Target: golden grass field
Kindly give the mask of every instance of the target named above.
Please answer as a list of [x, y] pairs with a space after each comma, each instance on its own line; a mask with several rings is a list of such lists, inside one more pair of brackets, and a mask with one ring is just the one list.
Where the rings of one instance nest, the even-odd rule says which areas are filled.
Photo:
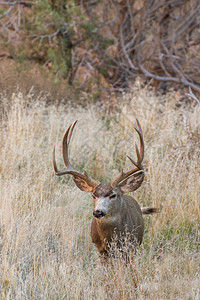
[[[35, 95], [32, 90], [27, 96], [17, 93], [8, 98], [3, 93], [0, 97], [1, 106], [0, 173], [1, 180], [0, 190], [0, 299], [155, 299], [200, 299], [200, 106], [177, 106], [173, 92], [165, 96], [159, 96], [147, 88], [137, 89], [117, 100], [117, 109], [107, 113], [103, 106], [93, 104], [83, 107], [75, 107], [70, 104], [46, 105], [44, 97]], [[95, 179], [107, 181], [116, 176], [123, 166], [126, 170], [131, 165], [125, 154], [135, 157], [134, 142], [139, 139], [133, 128], [138, 117], [143, 129], [145, 144], [145, 156], [144, 165], [146, 173], [144, 184], [133, 194], [141, 206], [153, 206], [161, 208], [161, 213], [145, 217], [145, 233], [143, 243], [134, 260], [126, 267], [121, 260], [117, 259], [109, 266], [101, 265], [97, 251], [91, 241], [90, 230], [93, 208], [92, 195], [79, 191], [69, 176], [55, 177], [51, 160], [53, 147], [56, 143], [56, 158], [59, 168], [64, 167], [61, 155], [61, 140], [66, 129], [75, 119], [79, 120], [71, 142], [70, 157], [75, 167], [82, 171], [84, 169]]]

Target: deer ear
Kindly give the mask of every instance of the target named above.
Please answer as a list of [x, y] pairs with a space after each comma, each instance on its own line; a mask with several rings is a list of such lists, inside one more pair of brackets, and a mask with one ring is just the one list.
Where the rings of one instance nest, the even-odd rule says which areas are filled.
[[141, 171], [138, 173], [136, 173], [132, 175], [126, 179], [121, 183], [118, 185], [120, 189], [123, 194], [125, 193], [132, 192], [139, 188], [141, 185], [144, 179], [144, 172], [142, 171], [141, 173]]
[[73, 176], [73, 179], [77, 187], [81, 190], [87, 192], [92, 192], [94, 191], [94, 187], [89, 185], [88, 184], [88, 183], [81, 178], [77, 176]]

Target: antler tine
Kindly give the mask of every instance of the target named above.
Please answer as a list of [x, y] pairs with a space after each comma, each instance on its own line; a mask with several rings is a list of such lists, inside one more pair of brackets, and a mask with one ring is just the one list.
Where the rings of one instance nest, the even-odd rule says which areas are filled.
[[140, 165], [133, 160], [130, 156], [126, 155], [133, 164], [139, 169], [140, 167]]
[[140, 143], [140, 150], [139, 150], [137, 145], [135, 142], [135, 146], [137, 158], [137, 162], [134, 161], [131, 157], [127, 155], [127, 156], [132, 163], [133, 163], [135, 167], [126, 172], [123, 172], [123, 168], [119, 176], [112, 181], [111, 184], [114, 188], [115, 187], [121, 182], [127, 178], [134, 173], [138, 171], [142, 171], [143, 169], [142, 163], [144, 156], [144, 145], [142, 129], [140, 124], [138, 120], [136, 120], [139, 128], [138, 130], [135, 126], [134, 128], [138, 134], [139, 135]]
[[85, 171], [84, 174], [83, 174], [72, 167], [69, 161], [68, 153], [68, 149], [72, 134], [77, 121], [74, 122], [74, 123], [69, 126], [64, 135], [62, 144], [63, 150], [63, 159], [65, 164], [67, 168], [63, 170], [58, 170], [55, 159], [55, 147], [54, 145], [53, 154], [53, 165], [55, 173], [57, 176], [61, 176], [67, 174], [69, 174], [75, 177], [81, 178], [83, 181], [87, 182], [90, 187], [96, 187], [99, 183], [94, 180], [90, 177], [89, 177]]
[[74, 128], [77, 122], [77, 119], [74, 123], [69, 126], [63, 138], [62, 146], [63, 148], [63, 156], [64, 162], [67, 168], [69, 168], [73, 169], [70, 164], [68, 154], [68, 148], [71, 138]]
[[[65, 144], [65, 147], [63, 147], [63, 157], [65, 164], [67, 168], [66, 170], [58, 170], [55, 158], [55, 147], [54, 145], [53, 154], [53, 164], [54, 170], [56, 175], [59, 176], [66, 174], [68, 174], [69, 170], [73, 169], [70, 164], [69, 162], [68, 155], [68, 144], [69, 144], [72, 132], [73, 129], [75, 125], [77, 121], [75, 122], [69, 126], [64, 136], [63, 140], [63, 144]], [[72, 130], [70, 130], [71, 128], [72, 128]], [[71, 127], [73, 126], [73, 128]], [[66, 146], [67, 144], [67, 148]], [[65, 152], [64, 150], [65, 148]]]
[[139, 129], [139, 131], [135, 126], [134, 128], [137, 132], [139, 136], [140, 140], [140, 155], [141, 161], [143, 161], [144, 155], [144, 147], [143, 134], [141, 126], [138, 120], [136, 119]]

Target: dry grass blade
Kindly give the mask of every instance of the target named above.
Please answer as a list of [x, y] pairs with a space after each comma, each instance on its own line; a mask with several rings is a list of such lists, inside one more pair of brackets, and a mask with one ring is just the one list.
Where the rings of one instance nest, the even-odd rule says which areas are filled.
[[[61, 105], [57, 108], [52, 105], [48, 106], [33, 94], [28, 95], [14, 94], [11, 99], [0, 96], [2, 106], [0, 152], [1, 157], [0, 174], [0, 252], [0, 299], [153, 299], [199, 299], [200, 293], [200, 210], [199, 206], [200, 184], [199, 176], [200, 142], [200, 107], [190, 108], [176, 108], [173, 93], [164, 96], [158, 96], [144, 88], [136, 90], [123, 96], [119, 105], [119, 112], [112, 113], [108, 116], [96, 107], [77, 108]], [[122, 168], [128, 168], [130, 162], [125, 160], [125, 153], [132, 154], [132, 142], [138, 135], [132, 130], [136, 117], [141, 121], [145, 138], [145, 155], [144, 168], [146, 175], [143, 187], [135, 192], [134, 196], [142, 206], [162, 207], [161, 212], [152, 218], [146, 216], [145, 235], [141, 249], [128, 268], [124, 266], [120, 259], [116, 259], [107, 270], [100, 263], [98, 255], [91, 242], [89, 231], [93, 208], [93, 202], [89, 195], [78, 190], [72, 181], [54, 175], [51, 154], [54, 143], [59, 144], [66, 126], [76, 119], [80, 119], [80, 127], [85, 129], [76, 131], [71, 146], [72, 156], [72, 165], [81, 171], [85, 168], [93, 178], [107, 181], [116, 176]], [[61, 162], [61, 150], [58, 146], [57, 152]]]

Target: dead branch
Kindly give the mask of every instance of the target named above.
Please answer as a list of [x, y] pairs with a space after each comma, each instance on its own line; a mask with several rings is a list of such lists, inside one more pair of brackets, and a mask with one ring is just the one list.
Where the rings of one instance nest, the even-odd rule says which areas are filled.
[[7, 1], [0, 1], [0, 5], [7, 5], [11, 6], [20, 5], [27, 7], [32, 7], [33, 4], [34, 6], [35, 2], [31, 1], [15, 1], [11, 2]]
[[159, 81], [172, 82], [176, 83], [180, 83], [186, 86], [190, 87], [199, 92], [200, 92], [200, 87], [196, 85], [191, 82], [190, 82], [183, 77], [183, 78], [172, 77], [168, 77], [160, 76], [153, 74], [146, 70], [141, 64], [142, 63], [138, 63], [139, 68], [141, 71], [144, 76], [145, 74], [145, 77], [155, 79]]
[[189, 88], [189, 93], [186, 93], [184, 94], [191, 98], [195, 100], [200, 107], [200, 100], [195, 96], [190, 87]]
[[[39, 55], [47, 55], [49, 44], [62, 52], [61, 56], [68, 55], [67, 60], [70, 66], [67, 71], [71, 81], [82, 72], [88, 76], [83, 77], [89, 81], [91, 77], [97, 76], [97, 83], [99, 80], [98, 76], [104, 76], [111, 88], [115, 90], [126, 89], [139, 76], [145, 80], [149, 79], [155, 87], [164, 86], [158, 83], [168, 82], [172, 86], [182, 86], [187, 87], [199, 93], [200, 89], [200, 39], [198, 38], [200, 21], [199, 17], [200, 7], [199, 0], [153, 0], [149, 1], [143, 0], [138, 1], [130, 0], [88, 1], [77, 1], [76, 5], [80, 5], [81, 13], [86, 15], [87, 21], [77, 17], [73, 19], [74, 25], [72, 31], [67, 18], [57, 28], [56, 21], [47, 15], [41, 23], [42, 35], [39, 29], [24, 29], [23, 34], [26, 38], [26, 45], [28, 49], [28, 39], [31, 39], [31, 44]], [[31, 9], [36, 2], [32, 1], [0, 1], [0, 5], [7, 6], [5, 12], [0, 16], [1, 36], [4, 40], [4, 44], [14, 43], [19, 38], [23, 16], [27, 7]], [[84, 78], [81, 85], [81, 89], [87, 86], [87, 82]], [[73, 56], [65, 50], [73, 48]], [[90, 31], [91, 24], [96, 27], [94, 31]], [[49, 61], [49, 57], [45, 56], [43, 61]], [[65, 49], [61, 48], [65, 39]], [[85, 71], [77, 72], [78, 68]], [[109, 44], [108, 40], [114, 42]]]

